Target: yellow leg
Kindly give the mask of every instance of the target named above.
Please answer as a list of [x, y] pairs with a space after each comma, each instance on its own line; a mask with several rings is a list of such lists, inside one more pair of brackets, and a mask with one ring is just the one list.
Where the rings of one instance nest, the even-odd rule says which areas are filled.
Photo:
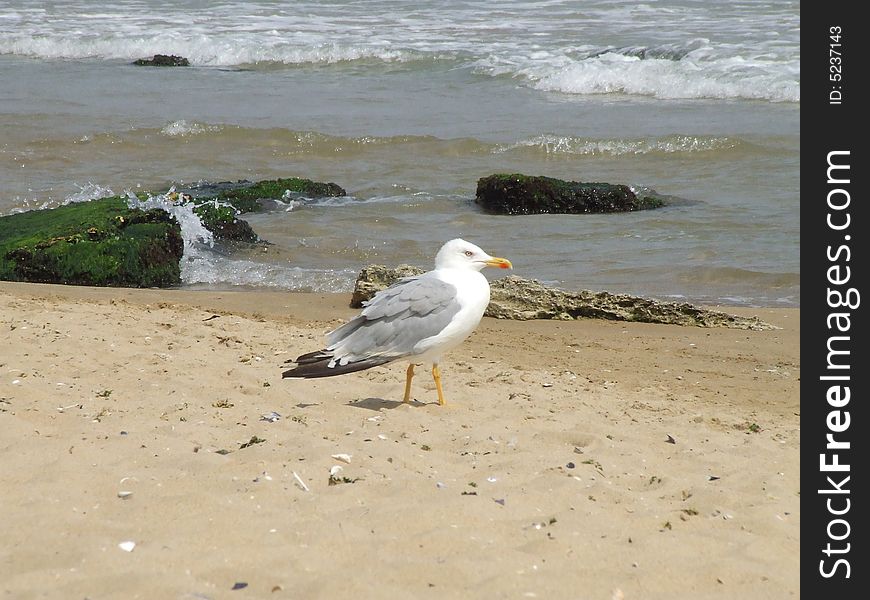
[[438, 396], [439, 404], [444, 407], [445, 402], [442, 389], [440, 371], [438, 365], [434, 364], [432, 368], [432, 373], [435, 383]]
[[414, 363], [411, 364], [410, 363], [406, 372], [406, 382], [403, 403], [410, 403], [410, 398], [411, 384], [414, 374]]

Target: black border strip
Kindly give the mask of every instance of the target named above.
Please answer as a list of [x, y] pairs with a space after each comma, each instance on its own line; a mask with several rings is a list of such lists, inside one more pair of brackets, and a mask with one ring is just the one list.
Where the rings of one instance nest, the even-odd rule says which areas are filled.
[[801, 589], [806, 598], [827, 598], [843, 592], [866, 592], [868, 573], [865, 548], [867, 496], [856, 489], [868, 489], [864, 465], [868, 451], [861, 438], [867, 428], [867, 335], [865, 303], [870, 303], [866, 287], [868, 265], [865, 240], [870, 230], [868, 217], [867, 134], [862, 132], [869, 108], [864, 82], [868, 72], [865, 25], [857, 13], [861, 3], [829, 2], [808, 4], [801, 14], [801, 136], [801, 243], [802, 302], [801, 313], [802, 376], [801, 383]]

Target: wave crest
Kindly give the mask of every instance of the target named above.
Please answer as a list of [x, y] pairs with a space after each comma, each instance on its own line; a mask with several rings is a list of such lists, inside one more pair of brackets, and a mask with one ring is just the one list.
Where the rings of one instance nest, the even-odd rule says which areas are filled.
[[607, 155], [613, 156], [658, 153], [685, 153], [710, 152], [735, 148], [746, 143], [738, 139], [726, 137], [676, 135], [651, 139], [624, 139], [601, 140], [554, 135], [540, 135], [513, 143], [497, 145], [493, 150], [494, 153], [505, 153], [528, 150], [555, 155], [582, 155], [586, 156]]

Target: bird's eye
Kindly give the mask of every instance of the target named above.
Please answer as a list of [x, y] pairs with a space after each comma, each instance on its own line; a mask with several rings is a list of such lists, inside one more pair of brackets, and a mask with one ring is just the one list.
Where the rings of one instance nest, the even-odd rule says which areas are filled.
[[473, 251], [467, 250], [464, 252], [465, 256], [469, 257], [473, 256], [474, 253], [472, 252]]

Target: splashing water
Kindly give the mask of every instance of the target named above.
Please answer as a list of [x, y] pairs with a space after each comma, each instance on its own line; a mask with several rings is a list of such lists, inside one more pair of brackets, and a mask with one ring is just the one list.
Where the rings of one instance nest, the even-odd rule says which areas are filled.
[[202, 223], [198, 215], [193, 212], [193, 203], [180, 201], [173, 185], [166, 193], [154, 196], [149, 194], [148, 199], [142, 200], [129, 190], [125, 191], [127, 198], [128, 206], [144, 210], [161, 209], [172, 215], [179, 223], [184, 244], [184, 249], [181, 264], [181, 277], [183, 282], [188, 283], [199, 281], [195, 274], [201, 269], [203, 264], [211, 265], [216, 257], [212, 251], [214, 247], [214, 235]]
[[61, 203], [61, 205], [66, 205], [79, 202], [84, 202], [101, 198], [114, 196], [115, 195], [110, 188], [89, 182], [82, 186], [78, 186], [80, 191], [66, 197]]
[[[346, 291], [351, 288], [355, 274], [354, 270], [308, 269], [278, 264], [257, 263], [247, 259], [231, 258], [216, 248], [213, 233], [204, 227], [199, 217], [193, 210], [193, 204], [179, 199], [174, 186], [164, 194], [150, 195], [144, 201], [129, 190], [125, 191], [129, 207], [147, 210], [156, 208], [164, 210], [174, 216], [180, 225], [184, 246], [181, 268], [181, 280], [186, 285], [205, 284], [211, 286], [243, 286], [323, 292]], [[230, 206], [229, 204], [214, 200], [215, 206]]]

